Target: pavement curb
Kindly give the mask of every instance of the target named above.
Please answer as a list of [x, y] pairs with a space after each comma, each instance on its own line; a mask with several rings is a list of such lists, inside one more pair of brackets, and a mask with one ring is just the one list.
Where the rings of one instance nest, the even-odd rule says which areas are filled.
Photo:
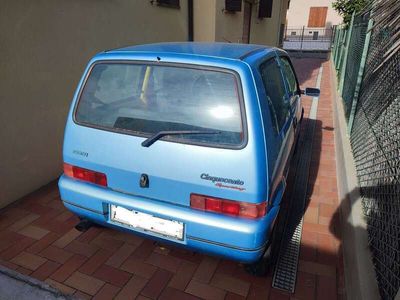
[[[71, 295], [65, 295], [60, 291], [52, 287], [46, 283], [38, 280], [34, 278], [24, 275], [0, 265], [0, 276], [4, 276], [10, 279], [30, 286], [31, 288], [39, 290], [45, 293], [54, 297], [54, 299], [64, 300], [76, 300], [79, 299]], [[8, 286], [9, 290], [11, 288]]]
[[331, 59], [331, 72], [334, 122], [335, 132], [335, 147], [338, 191], [340, 202], [340, 210], [344, 266], [345, 284], [347, 299], [380, 299], [380, 296], [368, 242], [367, 225], [363, 214], [361, 200], [355, 166], [350, 143], [347, 133], [346, 121], [344, 117], [344, 112], [342, 99], [338, 94], [336, 90], [337, 82], [334, 70], [334, 64]]

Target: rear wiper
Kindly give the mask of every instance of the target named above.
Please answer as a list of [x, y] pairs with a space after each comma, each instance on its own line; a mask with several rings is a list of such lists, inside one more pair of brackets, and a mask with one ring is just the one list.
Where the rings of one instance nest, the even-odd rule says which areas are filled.
[[217, 131], [187, 130], [183, 130], [179, 131], [161, 131], [155, 134], [143, 141], [141, 145], [144, 147], [148, 147], [150, 146], [158, 140], [163, 137], [169, 135], [181, 135], [200, 134], [220, 134], [221, 132], [222, 131]]

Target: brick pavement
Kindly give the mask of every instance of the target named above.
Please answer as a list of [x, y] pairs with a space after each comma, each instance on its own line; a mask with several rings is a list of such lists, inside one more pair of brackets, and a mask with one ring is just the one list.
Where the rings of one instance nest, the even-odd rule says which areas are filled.
[[[336, 178], [330, 71], [330, 63], [312, 59], [296, 59], [294, 63], [302, 86], [315, 87], [316, 78], [321, 62], [324, 68], [314, 141], [308, 193], [307, 209], [305, 214], [296, 290], [294, 294], [285, 293], [271, 288], [272, 273], [265, 277], [255, 277], [246, 273], [242, 265], [235, 262], [158, 244], [134, 235], [105, 228], [93, 227], [83, 234], [73, 228], [78, 222], [78, 218], [66, 210], [61, 203], [56, 184], [52, 183], [27, 196], [0, 212], [0, 264], [4, 266], [46, 282], [62, 291], [84, 299], [227, 299], [344, 299], [343, 260], [341, 254], [340, 241], [335, 237], [340, 237], [339, 224], [333, 216], [338, 206]], [[304, 97], [305, 117], [307, 117], [311, 102], [309, 98]], [[290, 188], [286, 195], [290, 194]]]

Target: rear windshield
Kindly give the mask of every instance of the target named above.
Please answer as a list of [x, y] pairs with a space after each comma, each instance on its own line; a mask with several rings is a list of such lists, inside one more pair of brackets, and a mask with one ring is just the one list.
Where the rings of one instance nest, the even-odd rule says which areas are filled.
[[201, 69], [163, 65], [122, 63], [98, 63], [92, 69], [81, 94], [75, 115], [76, 122], [91, 126], [143, 136], [150, 136], [161, 131], [213, 131], [213, 134], [184, 134], [167, 136], [162, 139], [184, 142], [216, 145], [239, 146], [243, 141], [243, 124], [236, 76], [228, 71]]

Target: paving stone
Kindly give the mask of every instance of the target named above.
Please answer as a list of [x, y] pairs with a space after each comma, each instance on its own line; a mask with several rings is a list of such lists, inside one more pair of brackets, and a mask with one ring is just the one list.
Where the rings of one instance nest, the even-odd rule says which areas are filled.
[[23, 267], [19, 267], [15, 270], [19, 273], [24, 275], [29, 276], [31, 275], [33, 271], [29, 269], [27, 269]]
[[170, 287], [166, 287], [158, 299], [161, 300], [195, 300], [202, 299], [197, 297], [179, 290]]
[[225, 298], [225, 300], [246, 300], [246, 297], [241, 296], [230, 292], [228, 292]]
[[50, 276], [53, 279], [59, 282], [63, 282], [83, 264], [87, 259], [86, 257], [79, 255], [76, 254], [71, 257], [56, 271]]
[[103, 249], [101, 249], [89, 259], [80, 267], [79, 271], [86, 274], [91, 274], [98, 268], [107, 261], [112, 254], [113, 253]]
[[88, 275], [78, 272], [74, 272], [65, 282], [65, 284], [83, 292], [93, 296], [94, 295], [99, 291], [104, 284], [104, 281], [102, 281], [98, 279]]
[[270, 284], [262, 286], [252, 285], [249, 291], [249, 293], [247, 297], [247, 300], [251, 300], [268, 299], [270, 292], [272, 288]]
[[28, 215], [12, 224], [8, 229], [12, 231], [18, 231], [27, 225], [39, 218], [39, 215], [37, 214], [32, 214], [32, 213]]
[[93, 298], [89, 295], [78, 290], [78, 292], [77, 290], [74, 294], [74, 296], [77, 298], [81, 300], [86, 300], [84, 299], [89, 300]]
[[139, 259], [145, 260], [152, 254], [155, 247], [155, 245], [153, 241], [148, 240], [144, 240], [140, 246], [134, 251], [131, 256], [136, 258]]
[[153, 252], [150, 256], [146, 261], [146, 263], [159, 267], [171, 272], [176, 273], [181, 263], [181, 260], [177, 258], [170, 256], [168, 256]]
[[19, 266], [15, 264], [8, 261], [0, 260], [0, 265], [1, 265], [7, 268], [12, 270], [16, 270]]
[[14, 244], [6, 250], [2, 252], [1, 251], [0, 258], [4, 260], [9, 260], [13, 258], [23, 251], [35, 242], [35, 240], [29, 237], [24, 237], [16, 243]]
[[93, 276], [104, 281], [119, 287], [123, 287], [129, 280], [131, 276], [131, 274], [127, 272], [123, 271], [107, 265], [101, 265], [93, 274]]
[[60, 290], [62, 293], [70, 295], [74, 294], [76, 290], [68, 286], [54, 280], [49, 278], [48, 278], [44, 281], [47, 283], [51, 286], [55, 288], [56, 289]]
[[117, 294], [120, 290], [120, 288], [112, 285], [108, 283], [106, 283], [93, 298], [93, 300], [106, 300], [113, 299]]
[[188, 261], [182, 261], [182, 263], [179, 268], [177, 272], [174, 275], [169, 283], [169, 287], [180, 290], [184, 291], [192, 278], [193, 275], [197, 267], [197, 265]]
[[95, 226], [93, 226], [90, 228], [85, 232], [80, 235], [77, 239], [78, 240], [81, 242], [89, 243], [90, 242], [100, 234], [101, 234], [102, 230], [102, 228]]
[[331, 277], [323, 276], [317, 276], [317, 292], [316, 299], [332, 300], [336, 300], [338, 296], [337, 295], [337, 286], [336, 279]]
[[41, 281], [45, 280], [47, 278], [60, 267], [60, 264], [55, 262], [49, 261], [47, 261], [43, 264], [31, 274], [31, 276]]
[[49, 232], [48, 234], [38, 241], [37, 241], [25, 250], [28, 252], [36, 254], [40, 252], [46, 248], [56, 240], [58, 239], [59, 235], [56, 234], [52, 232]]
[[295, 294], [295, 298], [300, 299], [316, 299], [315, 297], [316, 285], [316, 275], [302, 272], [298, 272], [297, 277]]
[[321, 275], [329, 277], [336, 277], [336, 267], [334, 266], [327, 265], [313, 262], [300, 260], [298, 270], [303, 272], [317, 275]]
[[33, 271], [39, 268], [39, 267], [47, 261], [43, 258], [34, 254], [29, 253], [25, 252], [22, 252], [11, 260], [11, 262], [18, 265]]
[[189, 284], [185, 291], [185, 292], [204, 299], [217, 300], [222, 300], [225, 298], [226, 292], [223, 290], [204, 283], [199, 282], [194, 279], [192, 279]]
[[106, 264], [117, 268], [121, 266], [121, 265], [134, 251], [137, 247], [126, 243], [125, 243], [107, 260]]
[[223, 274], [216, 273], [213, 277], [211, 281], [211, 285], [230, 292], [246, 297], [249, 291], [250, 285], [249, 283], [238, 279], [236, 279], [230, 276]]
[[73, 254], [73, 253], [66, 251], [63, 249], [51, 245], [49, 246], [39, 253], [39, 255], [46, 258], [59, 263], [62, 264], [66, 262]]
[[[279, 290], [275, 289], [271, 289], [269, 299], [274, 300], [292, 300], [290, 295], [289, 294]], [[295, 299], [297, 298], [293, 298], [293, 300]]]
[[98, 246], [92, 244], [84, 243], [81, 242], [76, 240], [73, 240], [72, 242], [67, 245], [64, 249], [70, 252], [84, 256], [89, 257], [93, 256], [99, 249]]
[[172, 273], [162, 269], [158, 269], [151, 279], [149, 280], [147, 284], [141, 292], [141, 294], [149, 298], [153, 299], [157, 299], [160, 294], [164, 288], [165, 288], [172, 276]]
[[217, 268], [219, 261], [217, 258], [205, 256], [196, 271], [193, 277], [194, 278], [199, 282], [208, 283], [211, 279], [215, 272]]
[[132, 300], [136, 298], [147, 283], [147, 279], [137, 276], [133, 276], [117, 295], [114, 300]]
[[54, 242], [53, 245], [59, 247], [59, 248], [63, 248], [73, 241], [74, 240], [79, 236], [81, 235], [81, 232], [80, 232], [74, 228], [73, 228], [65, 234]]
[[45, 236], [49, 233], [49, 231], [33, 225], [28, 225], [17, 232], [19, 233], [26, 236], [34, 239], [39, 240]]
[[150, 279], [156, 271], [157, 267], [154, 266], [144, 262], [142, 260], [131, 257], [126, 260], [119, 268], [123, 270], [134, 274], [147, 279]]
[[104, 234], [100, 234], [90, 243], [104, 249], [113, 252], [118, 250], [123, 244], [123, 242], [115, 239], [108, 235]]
[[0, 252], [1, 252], [14, 245], [19, 241], [25, 238], [25, 236], [15, 232], [6, 229], [0, 232], [0, 241], [1, 239], [0, 248]]

